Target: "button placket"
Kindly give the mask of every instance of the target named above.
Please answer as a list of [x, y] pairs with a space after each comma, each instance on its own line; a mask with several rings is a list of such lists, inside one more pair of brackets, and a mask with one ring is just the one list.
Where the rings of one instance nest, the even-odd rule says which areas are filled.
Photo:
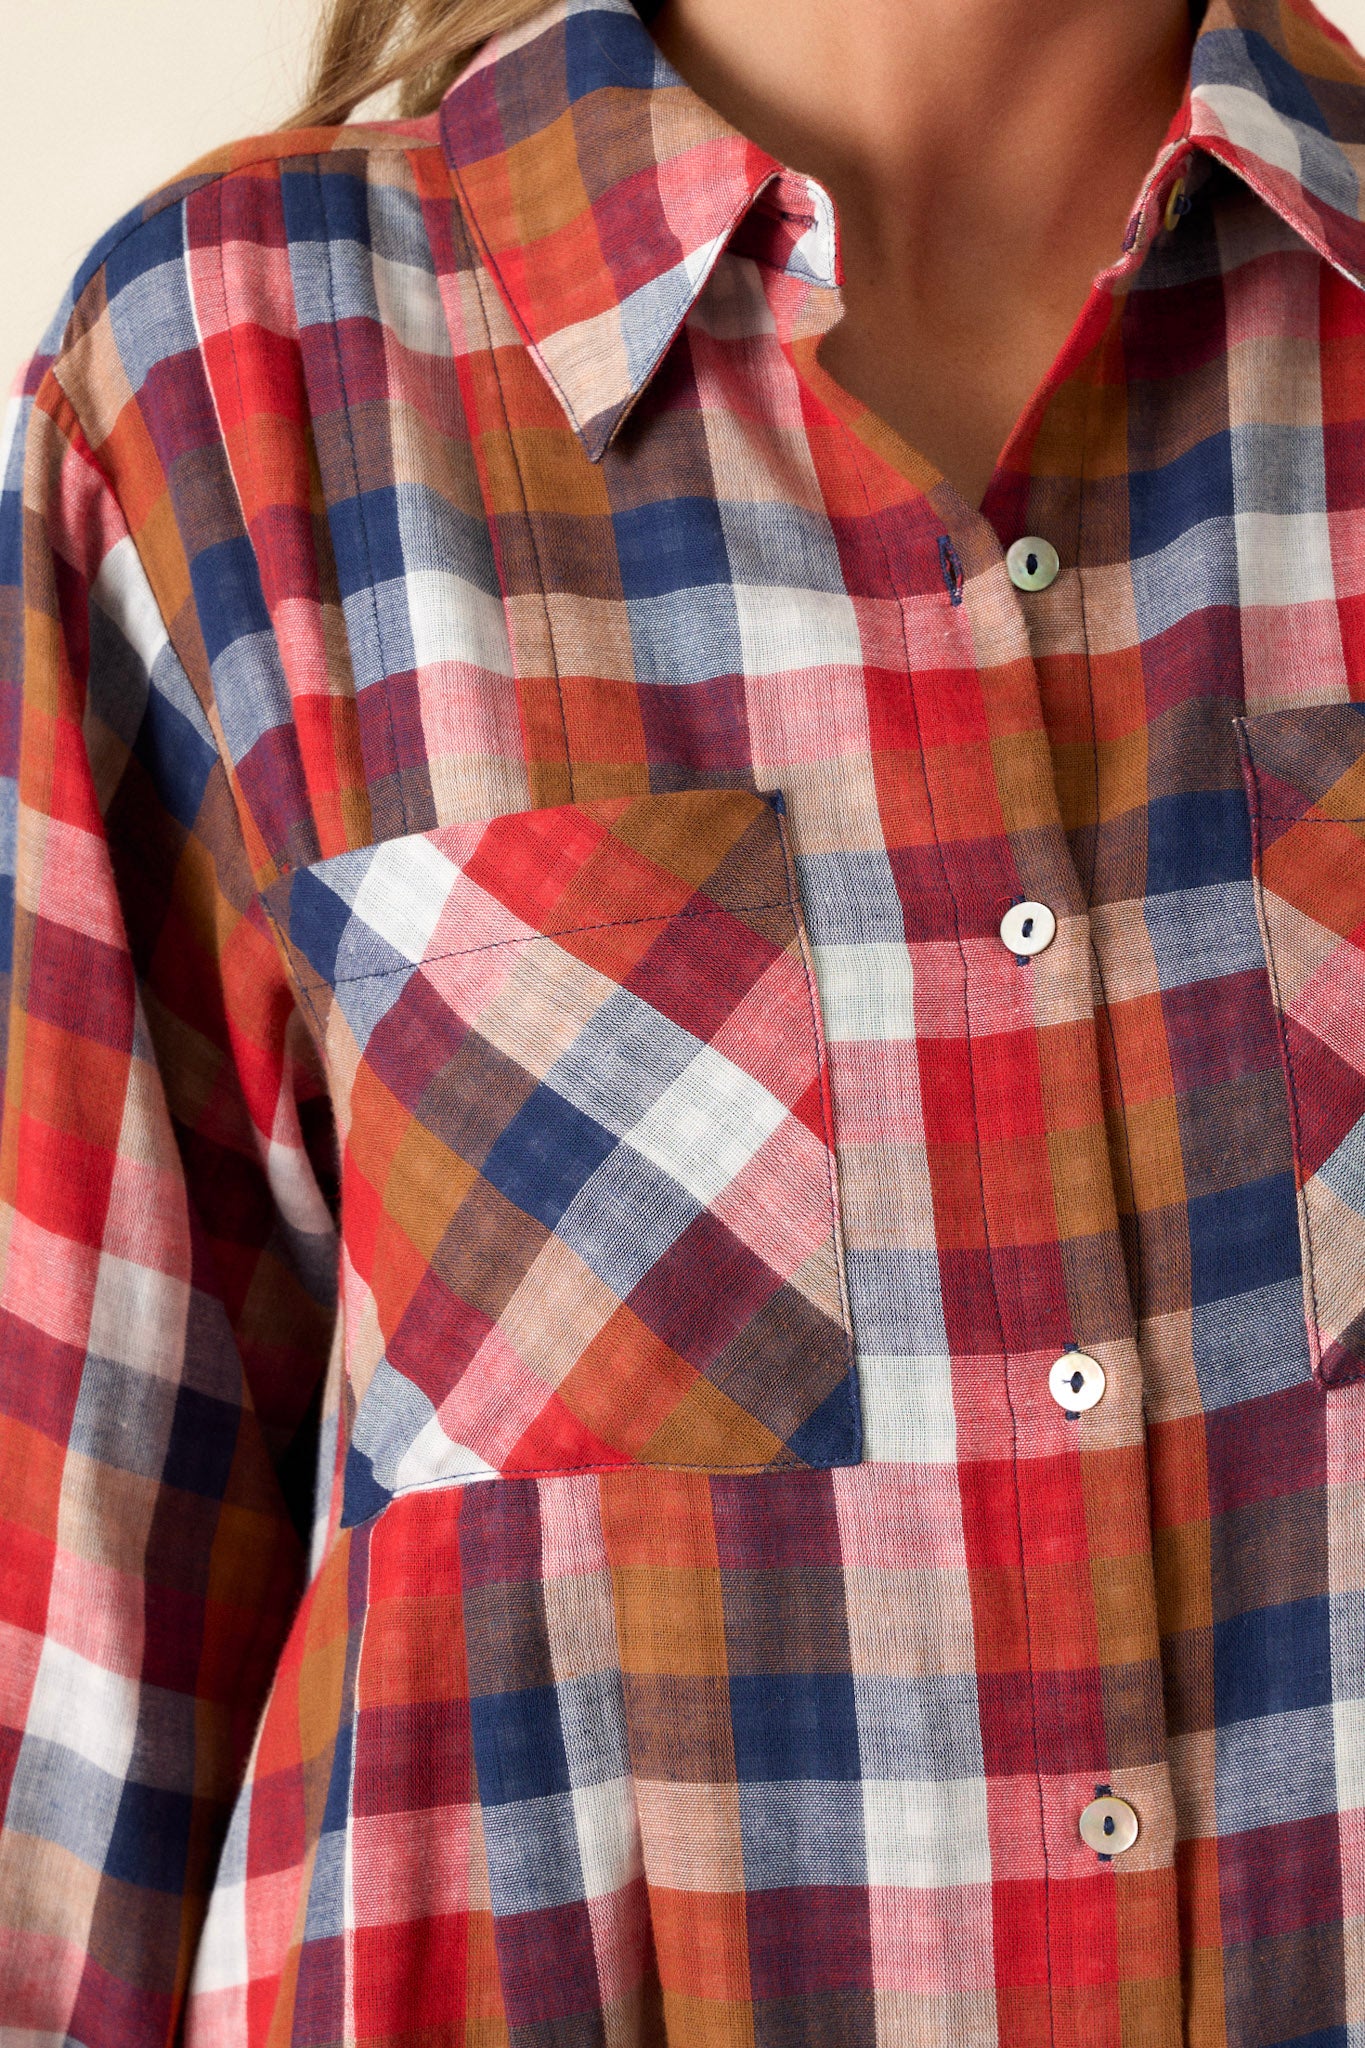
[[[1096, 1485], [1114, 1491], [1127, 1466], [1107, 1462], [1114, 1448], [1126, 1451], [1136, 1418], [1129, 1410], [1138, 1376], [1124, 1374], [1125, 1396], [1081, 1439], [1048, 1384], [1076, 1303], [1050, 1287], [1051, 1270], [1032, 1272], [1023, 1215], [1034, 1201], [1029, 1182], [994, 1136], [1015, 1114], [1030, 1146], [1054, 1143], [1058, 1220], [1064, 1237], [1092, 1241], [1113, 1269], [1107, 1287], [1090, 1271], [1107, 1348], [1128, 1338], [1115, 1312], [1125, 1290], [1103, 1125], [1084, 887], [1060, 817], [1055, 763], [1037, 683], [1039, 647], [1055, 648], [1080, 610], [1080, 578], [1062, 575], [1059, 552], [1033, 531], [1010, 551], [1003, 536], [955, 533], [933, 566], [943, 590], [937, 609], [933, 688], [912, 673], [911, 685], [935, 742], [944, 717], [942, 677], [957, 670], [964, 694], [976, 683], [991, 751], [926, 744], [921, 757], [932, 822], [998, 815], [1017, 861], [1003, 891], [986, 893], [968, 832], [947, 834], [944, 879], [965, 934], [962, 1035], [968, 1049], [964, 1075], [980, 1137], [979, 1194], [985, 1228], [983, 1271], [998, 1306], [1003, 1385], [982, 1364], [975, 1425], [1008, 1430], [1017, 1535], [998, 1594], [999, 1624], [1017, 1631], [1020, 1683], [1045, 1688], [1051, 1641], [1095, 1638], [1102, 1664], [1133, 1636], [1128, 1580], [1110, 1599], [1110, 1574], [1070, 1568], [1116, 1552], [1107, 1518], [1090, 1513]], [[1094, 1786], [1069, 1779], [1066, 1762], [1089, 1737], [1089, 1701], [1046, 1721], [1037, 1752], [1044, 1857], [1072, 1876], [1098, 1866], [1077, 1825]], [[1068, 567], [1073, 557], [1071, 508], [1040, 493], [1032, 517], [1065, 535]], [[1159, 1718], [1159, 1665], [1150, 1663], [1153, 1726]], [[1155, 1644], [1154, 1600], [1140, 1605]], [[1030, 1030], [1037, 1030], [1038, 1070], [1027, 1050]], [[1017, 1099], [1017, 1112], [998, 1104], [992, 1091]], [[985, 1731], [992, 1742], [1004, 1735], [998, 1718]], [[967, 1542], [985, 1544], [984, 1521]]]

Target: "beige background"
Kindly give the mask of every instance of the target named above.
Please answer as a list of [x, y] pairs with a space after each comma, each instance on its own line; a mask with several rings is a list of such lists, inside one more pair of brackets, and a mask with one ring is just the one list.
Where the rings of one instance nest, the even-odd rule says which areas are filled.
[[[311, 32], [322, 0], [0, 0], [0, 391], [37, 340], [78, 262], [100, 233], [145, 192], [221, 141], [280, 124], [302, 91]], [[1321, 0], [1325, 11], [1365, 48], [1365, 0]]]
[[282, 124], [302, 94], [311, 34], [324, 0], [0, 0], [0, 397], [21, 360], [31, 352], [83, 255], [106, 228], [150, 189], [223, 141]]

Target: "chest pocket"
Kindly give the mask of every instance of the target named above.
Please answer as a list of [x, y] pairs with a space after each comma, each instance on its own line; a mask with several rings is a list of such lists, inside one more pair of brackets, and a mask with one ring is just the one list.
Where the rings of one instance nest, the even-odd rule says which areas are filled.
[[1279, 1026], [1292, 1123], [1308, 1335], [1315, 1375], [1328, 1388], [1365, 1377], [1365, 707], [1349, 704], [1274, 712], [1238, 721], [1252, 822], [1256, 895]]
[[264, 895], [328, 1059], [342, 1152], [343, 1312], [352, 1415], [344, 1517], [354, 1523], [401, 1491], [501, 1474], [544, 1475], [636, 1463], [732, 1471], [855, 1463], [860, 1449], [822, 1031], [783, 822], [776, 802], [747, 791], [702, 791], [566, 806], [408, 835], [285, 874]]

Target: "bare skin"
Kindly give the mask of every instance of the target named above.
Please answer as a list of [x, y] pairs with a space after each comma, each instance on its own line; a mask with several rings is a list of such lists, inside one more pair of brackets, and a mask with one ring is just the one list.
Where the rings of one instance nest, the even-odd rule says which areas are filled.
[[784, 163], [817, 178], [831, 193], [840, 219], [846, 314], [822, 344], [821, 361], [833, 376], [935, 464], [972, 506], [979, 506], [1016, 421], [1063, 344], [1098, 272], [1116, 260], [1134, 200], [1181, 100], [1191, 48], [1186, 0], [828, 0], [667, 0], [653, 32], [677, 70], [736, 127]]

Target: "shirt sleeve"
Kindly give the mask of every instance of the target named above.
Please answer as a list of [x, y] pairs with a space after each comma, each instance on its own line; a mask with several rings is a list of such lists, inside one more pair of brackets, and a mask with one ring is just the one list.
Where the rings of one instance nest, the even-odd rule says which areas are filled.
[[266, 1693], [307, 1574], [307, 1530], [317, 1469], [318, 1411], [335, 1329], [336, 1229], [324, 1080], [258, 900], [236, 802], [213, 729], [150, 585], [136, 536], [55, 376], [40, 363], [21, 386], [0, 460], [0, 825], [6, 1044], [0, 1165], [0, 2034], [131, 2048], [172, 2037], [225, 1829]]

